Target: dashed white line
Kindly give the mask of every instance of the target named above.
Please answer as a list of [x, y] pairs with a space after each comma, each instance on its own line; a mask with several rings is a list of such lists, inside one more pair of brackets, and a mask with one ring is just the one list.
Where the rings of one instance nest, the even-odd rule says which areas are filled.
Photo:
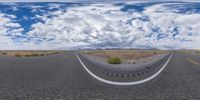
[[85, 65], [81, 60], [77, 53], [74, 54], [77, 56], [77, 57], [79, 61], [85, 70], [94, 78], [104, 83], [110, 84], [113, 85], [119, 85], [123, 86], [134, 85], [141, 84], [149, 81], [153, 79], [161, 73], [168, 63], [172, 57], [173, 53], [172, 53], [161, 69], [157, 72], [151, 76], [147, 78], [137, 81], [129, 82], [117, 82], [104, 79], [96, 75], [88, 69]]

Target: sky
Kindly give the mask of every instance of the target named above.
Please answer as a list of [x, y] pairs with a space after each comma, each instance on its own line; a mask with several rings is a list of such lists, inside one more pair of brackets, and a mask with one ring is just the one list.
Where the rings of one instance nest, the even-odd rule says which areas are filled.
[[67, 50], [76, 49], [119, 48], [133, 48], [150, 49], [154, 48], [159, 49], [200, 49], [200, 3], [196, 0], [191, 1], [181, 0], [177, 1], [167, 0], [169, 1], [161, 0], [152, 0], [132, 1], [128, 0], [124, 1], [115, 0], [111, 1], [99, 0], [92, 1], [86, 0], [62, 0], [53, 2], [49, 2], [48, 0], [37, 2], [37, 0], [5, 0], [0, 0], [0, 50], [53, 50], [58, 49]]

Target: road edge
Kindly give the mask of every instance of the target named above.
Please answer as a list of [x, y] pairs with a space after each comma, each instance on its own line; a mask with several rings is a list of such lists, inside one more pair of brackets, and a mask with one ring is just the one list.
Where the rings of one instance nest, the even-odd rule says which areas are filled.
[[158, 71], [154, 74], [149, 77], [146, 78], [138, 81], [128, 82], [118, 82], [112, 81], [105, 79], [102, 78], [96, 75], [87, 68], [80, 58], [76, 52], [75, 53], [75, 54], [83, 68], [94, 78], [97, 80], [107, 84], [114, 85], [127, 86], [132, 85], [136, 85], [144, 83], [149, 81], [153, 79], [159, 75], [164, 69], [169, 62], [173, 55], [173, 53], [171, 54], [165, 63], [162, 67], [162, 68], [158, 70], [160, 71]]

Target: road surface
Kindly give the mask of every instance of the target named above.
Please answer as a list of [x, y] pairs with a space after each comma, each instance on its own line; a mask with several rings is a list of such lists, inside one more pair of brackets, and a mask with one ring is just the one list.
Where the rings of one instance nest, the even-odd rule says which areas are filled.
[[68, 52], [60, 54], [43, 57], [24, 58], [20, 58], [0, 57], [0, 100], [200, 100], [200, 56], [196, 55], [187, 54], [183, 52], [179, 52], [175, 51], [172, 57], [162, 72], [156, 77], [152, 80], [141, 84], [128, 86], [122, 86], [110, 85], [99, 81], [92, 77], [83, 67], [77, 58], [74, 52]]

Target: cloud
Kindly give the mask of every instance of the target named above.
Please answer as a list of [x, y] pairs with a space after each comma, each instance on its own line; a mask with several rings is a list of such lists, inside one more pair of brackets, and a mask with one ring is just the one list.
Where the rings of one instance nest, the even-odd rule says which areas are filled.
[[[33, 35], [33, 34], [51, 41], [46, 41], [47, 43], [58, 44], [62, 47], [68, 47], [87, 46], [96, 48], [103, 47], [139, 47], [137, 46], [148, 47], [165, 49], [174, 48], [180, 48], [182, 45], [179, 44], [189, 41], [192, 42], [196, 42], [197, 40], [193, 38], [188, 38], [190, 32], [197, 35], [199, 31], [199, 26], [198, 28], [199, 23], [198, 21], [200, 17], [199, 14], [179, 14], [174, 12], [174, 10], [166, 10], [169, 9], [162, 4], [159, 4], [145, 8], [144, 12], [124, 12], [120, 10], [123, 7], [110, 4], [104, 5], [98, 4], [94, 4], [89, 6], [73, 7], [63, 11], [56, 11], [48, 14], [57, 16], [49, 19], [46, 15], [38, 17], [43, 19], [45, 23], [37, 23], [32, 25], [33, 30], [27, 34]], [[194, 20], [188, 20], [192, 18]], [[187, 20], [185, 22], [182, 20]]]
[[137, 3], [152, 2], [167, 2], [174, 1], [179, 2], [177, 1], [184, 2], [199, 2], [199, 0], [0, 0], [0, 2], [84, 2], [82, 3], [89, 2], [102, 2], [100, 3], [105, 2], [117, 2], [120, 3], [118, 2], [125, 3]]
[[[183, 48], [194, 49], [200, 49], [200, 46], [196, 45], [200, 43], [200, 14], [190, 10], [183, 13], [179, 13], [180, 9], [176, 8], [170, 8], [174, 5], [183, 5], [184, 6], [191, 3], [162, 3], [146, 6], [145, 5], [143, 11], [137, 11], [132, 8], [134, 10], [122, 11], [125, 5], [117, 5], [113, 3], [104, 4], [94, 3], [96, 4], [77, 5], [73, 5], [67, 8], [62, 8], [54, 3], [51, 7], [60, 9], [42, 14], [36, 14], [33, 19], [40, 19], [40, 21], [32, 24], [29, 31], [23, 34], [23, 30], [24, 30], [20, 24], [13, 21], [12, 18], [16, 18], [16, 16], [4, 14], [1, 15], [0, 18], [4, 23], [0, 24], [0, 33], [2, 37], [0, 41], [4, 44], [0, 49], [66, 49], [89, 48], [106, 48], [110, 47], [131, 48], [148, 48], [171, 49], [179, 49]], [[42, 9], [41, 7], [36, 9]]]
[[[9, 47], [13, 47], [15, 46], [11, 38], [12, 37], [11, 35], [19, 34], [21, 33], [20, 29], [21, 30], [19, 27], [21, 26], [17, 23], [12, 22], [10, 18], [16, 17], [13, 15], [9, 15], [1, 13], [0, 14], [0, 37], [1, 49], [9, 49]], [[14, 28], [16, 30], [11, 30]]]

